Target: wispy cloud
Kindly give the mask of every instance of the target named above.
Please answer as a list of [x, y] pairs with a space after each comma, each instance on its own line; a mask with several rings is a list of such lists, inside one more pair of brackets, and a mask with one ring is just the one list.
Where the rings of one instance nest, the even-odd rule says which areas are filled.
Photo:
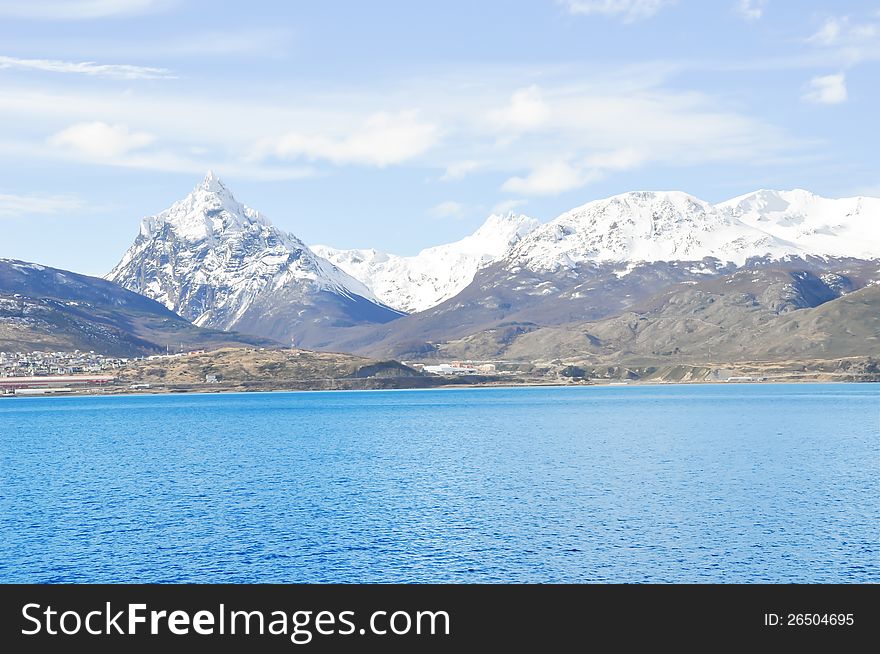
[[161, 10], [176, 4], [175, 0], [46, 0], [42, 1], [0, 0], [0, 16], [28, 19], [47, 20], [82, 20], [141, 14]]
[[589, 171], [565, 161], [555, 161], [536, 166], [526, 177], [514, 176], [505, 181], [501, 190], [529, 195], [553, 195], [581, 187], [592, 181], [598, 180], [598, 173]]
[[121, 52], [132, 52], [141, 56], [184, 57], [202, 57], [233, 55], [263, 55], [269, 57], [277, 56], [285, 51], [294, 38], [290, 30], [284, 29], [240, 29], [226, 31], [206, 31], [175, 38], [154, 40], [148, 44], [118, 44], [117, 49]]
[[[814, 52], [822, 57], [822, 61], [818, 62], [816, 67], [834, 66], [843, 71], [868, 62], [880, 60], [880, 23], [875, 19], [880, 19], [880, 12], [874, 12], [871, 17], [854, 20], [849, 16], [831, 16], [826, 18], [819, 29], [804, 40], [815, 48]], [[820, 104], [840, 104], [848, 101], [848, 90], [846, 85], [845, 72], [835, 74], [816, 76], [809, 80], [807, 92], [802, 96], [805, 101]]]
[[508, 152], [507, 163], [520, 166], [525, 170], [509, 177], [502, 186], [502, 190], [523, 195], [552, 195], [582, 187], [616, 172], [637, 169], [649, 164], [688, 165], [764, 158], [795, 145], [779, 130], [756, 119], [720, 107], [710, 96], [694, 92], [675, 92], [652, 85], [642, 88], [629, 86], [625, 89], [603, 88], [597, 85], [578, 88], [547, 88], [542, 94], [548, 107], [547, 116], [539, 130], [520, 137], [516, 142], [501, 141], [498, 152]]
[[484, 164], [478, 161], [472, 160], [464, 160], [447, 165], [443, 175], [440, 177], [440, 181], [457, 181], [463, 179], [468, 175], [480, 169]]
[[738, 0], [735, 6], [735, 11], [743, 18], [750, 21], [754, 21], [762, 18], [764, 11], [766, 0]]
[[8, 157], [45, 159], [72, 164], [86, 163], [112, 167], [166, 173], [179, 173], [191, 175], [203, 175], [206, 170], [213, 169], [222, 170], [224, 174], [242, 179], [261, 181], [276, 181], [300, 179], [318, 176], [320, 172], [309, 166], [266, 165], [244, 161], [213, 149], [191, 148], [171, 148], [159, 149], [155, 147], [134, 150], [115, 156], [98, 156], [87, 154], [76, 148], [52, 146], [47, 148], [31, 142], [18, 140], [0, 140], [0, 148]]
[[527, 88], [520, 89], [514, 92], [508, 104], [501, 108], [491, 110], [488, 115], [488, 120], [496, 129], [518, 132], [538, 128], [546, 122], [550, 114], [550, 107], [544, 102], [540, 88], [534, 85]]
[[[425, 152], [437, 142], [438, 130], [433, 124], [420, 120], [416, 111], [403, 111], [395, 113], [380, 112], [369, 116], [363, 124], [343, 134], [319, 134], [299, 132], [289, 132], [281, 136], [269, 150], [279, 158], [304, 158], [308, 160], [325, 160], [338, 165], [359, 164], [382, 167], [407, 161]], [[267, 149], [264, 144], [258, 151]]]
[[528, 204], [528, 200], [519, 198], [517, 199], [509, 199], [499, 202], [493, 206], [492, 211], [493, 214], [506, 214], [513, 211], [518, 208], [527, 204]]
[[620, 17], [627, 23], [649, 18], [653, 16], [665, 7], [674, 4], [677, 0], [560, 0], [570, 13], [582, 15], [599, 15]]
[[[189, 171], [216, 165], [244, 177], [292, 177], [335, 173], [335, 167], [416, 165], [437, 170], [429, 179], [458, 179], [475, 172], [507, 181], [503, 190], [518, 197], [565, 192], [612, 174], [651, 165], [684, 166], [766, 160], [795, 152], [803, 154], [804, 143], [789, 137], [786, 131], [708, 94], [667, 87], [667, 73], [617, 70], [614, 75], [582, 76], [575, 85], [561, 77], [542, 76], [540, 86], [523, 81], [523, 70], [512, 69], [495, 73], [493, 86], [473, 84], [474, 70], [443, 77], [435, 76], [381, 88], [342, 91], [298, 89], [296, 95], [251, 96], [245, 93], [231, 97], [220, 89], [180, 91], [159, 86], [138, 87], [121, 93], [116, 89], [80, 85], [77, 89], [5, 85], [0, 88], [0, 136], [5, 153], [10, 154], [10, 143], [29, 144], [28, 157], [64, 158], [105, 165]], [[12, 127], [26, 118], [32, 130], [39, 125], [39, 143]], [[81, 125], [100, 122], [95, 138]], [[149, 145], [144, 138], [131, 141], [132, 133], [156, 137]], [[115, 126], [129, 126], [126, 133], [114, 131]], [[63, 133], [52, 142], [45, 135]]]
[[[246, 57], [257, 59], [276, 60], [288, 57], [297, 38], [297, 31], [287, 26], [261, 27], [236, 26], [231, 29], [196, 28], [180, 33], [173, 32], [151, 33], [148, 38], [131, 38], [122, 30], [109, 31], [98, 39], [90, 38], [72, 29], [69, 34], [25, 33], [4, 35], [3, 47], [7, 52], [26, 53], [35, 57], [50, 51], [56, 58], [98, 61], [131, 60], [157, 62], [173, 62], [176, 67], [181, 59], [188, 61], [201, 58]], [[157, 69], [162, 76], [174, 76], [169, 71]]]
[[99, 121], [75, 124], [57, 133], [50, 137], [49, 143], [54, 146], [70, 148], [91, 157], [104, 158], [115, 157], [144, 147], [153, 143], [157, 138], [150, 133], [132, 131], [129, 127], [120, 124], [110, 125]]
[[847, 16], [840, 17], [830, 17], [825, 20], [820, 29], [808, 38], [806, 42], [820, 46], [854, 46], [875, 41], [880, 34], [880, 28], [876, 23], [868, 21], [862, 22], [854, 22]]
[[809, 84], [809, 91], [805, 94], [804, 98], [811, 102], [821, 104], [839, 104], [845, 102], [848, 96], [844, 73], [814, 77]]
[[82, 201], [74, 196], [40, 195], [20, 195], [0, 193], [0, 217], [14, 217], [40, 214], [44, 215], [76, 210], [82, 207]]
[[8, 69], [31, 70], [60, 73], [66, 73], [131, 80], [136, 79], [173, 79], [177, 77], [164, 68], [145, 67], [121, 64], [100, 64], [93, 62], [75, 62], [59, 60], [39, 59], [25, 59], [0, 55], [0, 69]]
[[807, 41], [814, 44], [828, 46], [833, 45], [839, 40], [842, 30], [842, 19], [832, 17], [826, 20], [820, 29], [808, 38]]
[[435, 218], [452, 219], [459, 219], [463, 217], [465, 212], [465, 207], [461, 203], [451, 200], [447, 200], [429, 209], [429, 214]]

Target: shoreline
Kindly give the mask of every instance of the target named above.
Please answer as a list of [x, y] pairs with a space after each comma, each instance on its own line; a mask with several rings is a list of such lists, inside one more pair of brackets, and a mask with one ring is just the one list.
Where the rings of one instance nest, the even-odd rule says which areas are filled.
[[605, 381], [598, 382], [561, 384], [556, 382], [538, 383], [482, 383], [476, 384], [456, 383], [404, 388], [283, 388], [263, 389], [219, 388], [215, 390], [170, 388], [146, 392], [142, 389], [130, 392], [121, 389], [105, 392], [101, 389], [87, 389], [71, 392], [55, 392], [0, 395], [0, 399], [39, 399], [105, 397], [203, 396], [216, 395], [247, 395], [289, 393], [342, 393], [381, 392], [414, 392], [473, 389], [484, 390], [488, 389], [585, 388], [658, 387], [695, 386], [768, 386], [834, 384], [846, 385], [865, 384], [880, 384], [880, 379], [812, 379], [778, 379], [759, 381], [714, 381], [698, 380], [676, 381], [655, 381], [651, 380], [623, 382]]
[[102, 374], [0, 377], [0, 397], [27, 397], [214, 394], [272, 392], [305, 392], [391, 390], [425, 390], [451, 388], [585, 387], [761, 384], [858, 383], [880, 382], [880, 360], [872, 356], [832, 359], [684, 363], [647, 361], [568, 363], [564, 361], [494, 362], [499, 369], [475, 374], [430, 374], [417, 363], [409, 365], [390, 360], [377, 362], [343, 354], [293, 350], [223, 349], [186, 356], [135, 361]]

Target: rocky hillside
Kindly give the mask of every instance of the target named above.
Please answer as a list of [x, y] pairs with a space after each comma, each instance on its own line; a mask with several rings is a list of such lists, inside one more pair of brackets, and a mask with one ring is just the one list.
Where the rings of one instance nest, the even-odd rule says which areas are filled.
[[557, 360], [587, 362], [629, 362], [641, 365], [680, 363], [749, 361], [776, 361], [796, 359], [831, 359], [859, 356], [880, 356], [880, 284], [863, 285], [866, 278], [877, 271], [876, 264], [850, 269], [849, 274], [829, 273], [820, 276], [798, 269], [763, 268], [747, 270], [695, 284], [678, 285], [659, 294], [634, 310], [600, 320], [543, 327], [534, 323], [500, 326], [437, 346], [436, 357], [519, 360]]
[[321, 388], [321, 382], [349, 379], [388, 379], [420, 377], [420, 373], [395, 361], [380, 361], [352, 355], [293, 349], [230, 348], [199, 354], [134, 362], [119, 374], [118, 383], [125, 384], [135, 383], [157, 385], [205, 385], [207, 376], [216, 377], [216, 383], [225, 386], [233, 385], [264, 384], [271, 388], [294, 387], [304, 384], [311, 388]]
[[131, 356], [163, 352], [241, 345], [278, 345], [270, 340], [196, 327], [161, 304], [105, 280], [16, 260], [0, 260], [0, 351], [64, 351], [83, 350], [118, 356]]

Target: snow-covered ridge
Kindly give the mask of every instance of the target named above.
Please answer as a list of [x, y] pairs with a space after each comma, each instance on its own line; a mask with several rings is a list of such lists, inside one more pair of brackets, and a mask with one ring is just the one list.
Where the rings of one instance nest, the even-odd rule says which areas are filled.
[[34, 271], [44, 271], [46, 268], [40, 264], [23, 262], [12, 259], [0, 257], [0, 263], [4, 263], [21, 272]]
[[825, 199], [802, 191], [760, 191], [714, 205], [682, 192], [666, 192], [630, 192], [591, 202], [567, 212], [535, 230], [515, 245], [505, 259], [508, 266], [550, 271], [574, 267], [585, 261], [639, 262], [699, 260], [708, 257], [741, 265], [750, 257], [821, 256], [849, 256], [866, 259], [880, 258], [880, 198]]
[[236, 200], [230, 190], [210, 171], [188, 196], [157, 215], [142, 219], [139, 234], [120, 262], [105, 278], [155, 300], [200, 325], [230, 330], [255, 302], [280, 289], [295, 287], [307, 294], [326, 292], [356, 300], [363, 298], [376, 303], [375, 297], [369, 289], [328, 261], [314, 254], [296, 237], [274, 227], [266, 217]]
[[338, 250], [325, 245], [313, 245], [311, 249], [366, 285], [381, 302], [405, 312], [416, 312], [430, 308], [457, 294], [471, 282], [479, 269], [500, 258], [516, 243], [539, 225], [537, 220], [525, 216], [510, 214], [504, 215], [491, 215], [476, 232], [458, 241], [425, 249], [414, 256], [405, 257], [386, 253], [373, 249]]
[[769, 232], [780, 238], [794, 242], [813, 253], [828, 256], [848, 256], [863, 259], [880, 258], [880, 198], [870, 197], [855, 197], [835, 199], [824, 198], [802, 189], [788, 191], [761, 190], [717, 204], [716, 209], [733, 217], [749, 226]]

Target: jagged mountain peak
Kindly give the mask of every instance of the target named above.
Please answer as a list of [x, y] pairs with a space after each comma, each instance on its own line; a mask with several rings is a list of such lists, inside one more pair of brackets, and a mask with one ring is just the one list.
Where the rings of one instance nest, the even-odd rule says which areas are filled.
[[236, 200], [230, 189], [210, 170], [203, 180], [184, 198], [158, 214], [143, 218], [141, 222], [141, 235], [150, 238], [168, 227], [178, 239], [194, 242], [213, 238], [218, 235], [249, 230], [264, 231], [274, 231], [277, 238], [284, 239], [280, 231], [274, 229], [270, 221], [259, 212]]
[[367, 287], [312, 251], [293, 235], [277, 228], [262, 214], [236, 200], [229, 189], [212, 171], [187, 196], [160, 213], [143, 219], [139, 236], [107, 278], [159, 302], [199, 325], [227, 330], [236, 329], [286, 342], [292, 337], [299, 343], [304, 334], [318, 335], [322, 324], [353, 324], [388, 321], [400, 315], [377, 301]]
[[[214, 171], [209, 170], [199, 184], [195, 186], [191, 194], [194, 199], [217, 204], [222, 206], [231, 210], [239, 211], [243, 208], [245, 209], [249, 208], [236, 200], [232, 191]], [[255, 210], [253, 218], [258, 218], [264, 222], [269, 221]]]
[[198, 189], [202, 189], [208, 192], [217, 192], [228, 191], [219, 176], [215, 174], [213, 170], [208, 170], [202, 181], [196, 188]]

